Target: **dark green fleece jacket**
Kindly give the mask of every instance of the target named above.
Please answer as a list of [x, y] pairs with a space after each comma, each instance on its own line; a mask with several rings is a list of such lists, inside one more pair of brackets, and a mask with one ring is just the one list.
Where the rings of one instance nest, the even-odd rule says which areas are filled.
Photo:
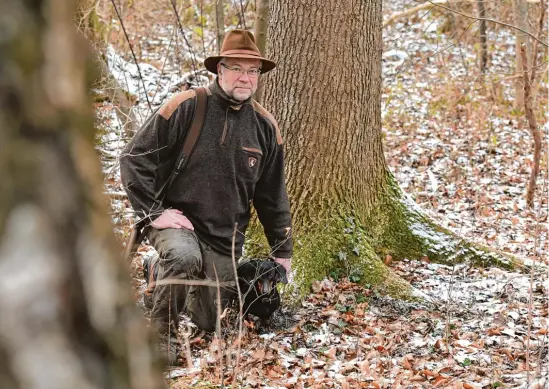
[[236, 235], [236, 256], [241, 255], [245, 232], [250, 219], [250, 208], [253, 203], [272, 249], [273, 255], [277, 257], [291, 257], [292, 249], [290, 209], [285, 184], [282, 140], [278, 126], [272, 115], [251, 98], [241, 103], [230, 99], [219, 86], [217, 80], [208, 87], [208, 99], [206, 117], [201, 134], [187, 165], [169, 190], [163, 204], [159, 203], [157, 193], [171, 173], [191, 123], [196, 103], [195, 91], [186, 91], [174, 96], [150, 117], [126, 146], [120, 159], [122, 182], [134, 209], [139, 217], [153, 220], [169, 207], [179, 209], [192, 223], [199, 238], [222, 254], [231, 255], [232, 239], [234, 224], [238, 222], [238, 231]]

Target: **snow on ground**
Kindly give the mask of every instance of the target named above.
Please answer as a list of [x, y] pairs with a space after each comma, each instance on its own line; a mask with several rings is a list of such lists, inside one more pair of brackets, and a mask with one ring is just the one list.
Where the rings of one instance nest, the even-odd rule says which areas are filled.
[[[234, 378], [242, 387], [259, 388], [441, 388], [536, 388], [535, 381], [542, 387], [548, 374], [548, 325], [546, 296], [549, 286], [548, 281], [534, 278], [530, 304], [529, 275], [505, 272], [498, 269], [480, 270], [463, 265], [452, 267], [417, 261], [403, 261], [394, 266], [395, 270], [430, 297], [430, 303], [406, 303], [381, 296], [344, 279], [337, 283], [328, 279], [315, 283], [311, 294], [295, 312], [274, 317], [284, 323], [273, 332], [266, 332], [260, 335], [248, 324], [241, 344], [239, 369], [235, 369], [237, 335], [230, 329], [221, 342], [204, 339], [188, 347], [193, 367], [171, 369], [166, 375], [175, 379], [175, 387], [186, 387], [204, 382], [219, 382], [219, 370], [222, 365], [227, 384]], [[531, 368], [530, 387], [526, 370], [527, 361]], [[219, 359], [220, 348], [226, 357]]]
[[[524, 119], [512, 114], [513, 84], [504, 78], [513, 73], [514, 55], [514, 36], [507, 30], [489, 31], [488, 39], [492, 48], [486, 83], [494, 89], [493, 96], [479, 88], [475, 49], [439, 32], [439, 26], [445, 18], [434, 18], [431, 12], [423, 11], [416, 22], [402, 21], [384, 29], [385, 48], [383, 66], [384, 82], [382, 114], [384, 121], [385, 147], [388, 164], [403, 189], [433, 218], [446, 227], [468, 238], [523, 257], [545, 259], [548, 247], [547, 230], [547, 151], [545, 147], [534, 210], [528, 209], [524, 196], [532, 162], [533, 144]], [[404, 9], [404, 2], [392, 3], [392, 11]]]

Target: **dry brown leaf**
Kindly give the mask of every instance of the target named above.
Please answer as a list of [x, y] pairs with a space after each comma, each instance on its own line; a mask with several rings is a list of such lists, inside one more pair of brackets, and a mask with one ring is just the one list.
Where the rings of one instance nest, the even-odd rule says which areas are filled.
[[438, 377], [439, 375], [439, 374], [434, 372], [427, 369], [423, 369], [422, 372], [425, 376], [432, 377]]
[[448, 380], [448, 378], [443, 376], [438, 376], [432, 381], [433, 387], [439, 387], [445, 384]]
[[252, 359], [259, 361], [262, 361], [265, 357], [265, 350], [261, 349], [259, 349], [255, 351], [252, 356]]
[[362, 361], [359, 365], [360, 370], [363, 375], [371, 376], [370, 364], [368, 360]]
[[487, 334], [491, 336], [498, 336], [502, 334], [503, 327], [498, 327], [496, 328], [491, 328], [487, 330]]
[[330, 358], [332, 359], [336, 359], [337, 348], [335, 347], [333, 347], [324, 353], [324, 354]]
[[409, 379], [409, 381], [416, 382], [421, 382], [426, 381], [426, 378], [419, 374], [417, 374], [415, 375]]
[[512, 361], [514, 360], [514, 358], [512, 354], [511, 355], [511, 350], [507, 348], [502, 348], [496, 351], [499, 353], [504, 354]]
[[434, 345], [434, 348], [438, 350], [442, 349], [444, 345], [445, 341], [442, 339], [437, 339]]

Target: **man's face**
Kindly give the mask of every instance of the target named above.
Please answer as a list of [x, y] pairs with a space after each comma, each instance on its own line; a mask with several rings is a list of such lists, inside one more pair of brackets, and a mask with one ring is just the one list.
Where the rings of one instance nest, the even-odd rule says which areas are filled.
[[254, 70], [251, 69], [259, 70], [261, 66], [261, 61], [253, 59], [227, 58], [223, 59], [224, 66], [221, 62], [217, 65], [219, 84], [227, 95], [238, 101], [244, 101], [253, 95], [257, 90], [259, 75], [258, 73], [254, 75]]

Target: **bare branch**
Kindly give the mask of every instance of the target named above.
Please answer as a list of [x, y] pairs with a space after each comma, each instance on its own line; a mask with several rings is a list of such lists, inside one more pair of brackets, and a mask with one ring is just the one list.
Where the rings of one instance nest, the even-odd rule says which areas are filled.
[[124, 25], [120, 14], [114, 0], [110, 0], [113, 6], [121, 25], [124, 34], [128, 44], [138, 71], [139, 75], [139, 77], [143, 85], [144, 90], [144, 94], [149, 108], [151, 112], [153, 111], [152, 106], [149, 100], [146, 87], [140, 69], [140, 67], [128, 35]]
[[464, 17], [475, 20], [479, 21], [483, 20], [511, 28], [522, 32], [546, 47], [549, 47], [547, 44], [532, 34], [525, 30], [516, 26], [506, 23], [494, 19], [488, 18], [482, 18], [466, 14], [440, 4], [435, 1], [431, 0], [427, 0], [427, 2], [435, 6], [449, 11]]

